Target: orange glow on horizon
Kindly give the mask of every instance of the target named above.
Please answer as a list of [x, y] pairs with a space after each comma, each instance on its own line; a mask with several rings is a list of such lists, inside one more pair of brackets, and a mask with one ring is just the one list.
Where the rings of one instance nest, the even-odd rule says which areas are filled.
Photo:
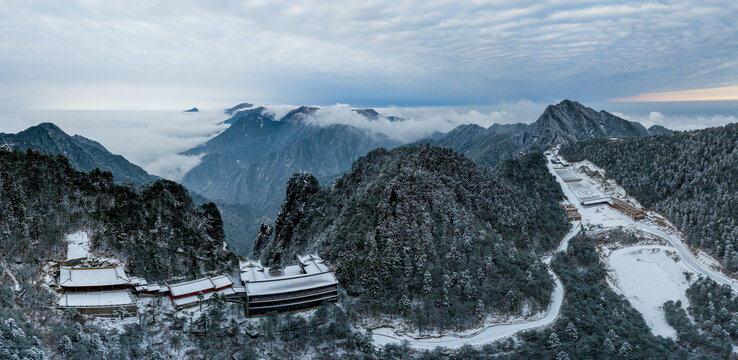
[[701, 101], [738, 101], [738, 86], [727, 86], [722, 87], [664, 92], [658, 92], [644, 93], [629, 97], [615, 98], [607, 99], [611, 102], [678, 102]]

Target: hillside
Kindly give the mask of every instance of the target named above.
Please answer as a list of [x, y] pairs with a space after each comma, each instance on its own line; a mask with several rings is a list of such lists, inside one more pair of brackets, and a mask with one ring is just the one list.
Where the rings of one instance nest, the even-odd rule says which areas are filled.
[[[240, 239], [243, 243], [242, 249], [250, 249], [253, 236], [261, 222], [274, 220], [285, 193], [284, 185], [292, 174], [299, 172], [311, 172], [322, 182], [331, 181], [350, 168], [352, 161], [376, 147], [400, 145], [386, 136], [346, 125], [314, 126], [305, 119], [318, 109], [313, 107], [299, 107], [278, 119], [261, 108], [241, 110], [225, 123], [232, 124], [228, 129], [206, 143], [183, 153], [187, 155], [204, 154], [201, 163], [186, 174], [181, 182], [189, 189], [215, 201], [221, 206], [235, 206], [245, 211], [233, 212], [232, 216], [241, 219], [243, 225], [237, 228], [245, 230]], [[374, 116], [368, 111], [365, 116]]]
[[562, 148], [561, 154], [571, 161], [587, 159], [606, 170], [608, 177], [612, 177], [645, 206], [664, 213], [686, 234], [689, 243], [703, 248], [722, 261], [724, 266], [735, 272], [738, 268], [738, 180], [738, 124], [731, 124], [726, 126], [620, 142], [611, 142], [599, 140], [571, 144]]
[[518, 313], [524, 304], [539, 310], [548, 304], [553, 286], [551, 277], [535, 252], [551, 250], [567, 230], [568, 224], [557, 202], [563, 195], [552, 177], [546, 170], [543, 156], [536, 154], [502, 163], [495, 172], [490, 172], [448, 149], [425, 146], [397, 148], [393, 150], [378, 149], [357, 160], [349, 173], [338, 179], [331, 188], [322, 188], [311, 174], [299, 174], [292, 177], [287, 186], [287, 197], [274, 226], [262, 226], [254, 251], [266, 263], [278, 264], [289, 261], [295, 253], [317, 251], [334, 266], [341, 282], [358, 303], [356, 308], [371, 315], [385, 314], [406, 316], [419, 328], [443, 328], [468, 326], [491, 312]]
[[557, 104], [548, 106], [536, 121], [530, 124], [493, 124], [489, 129], [474, 125], [462, 125], [441, 136], [419, 142], [453, 149], [473, 160], [478, 164], [491, 169], [501, 161], [526, 152], [541, 151], [555, 144], [564, 144], [596, 138], [635, 138], [668, 133], [671, 131], [657, 125], [648, 130], [638, 123], [622, 119], [603, 110], [598, 112], [575, 101], [565, 100]]
[[223, 250], [224, 236], [220, 214], [212, 202], [197, 208], [182, 186], [170, 181], [158, 180], [139, 189], [129, 185], [115, 185], [112, 173], [96, 170], [86, 173], [76, 171], [65, 157], [44, 155], [29, 149], [28, 152], [0, 151], [0, 217], [2, 221], [0, 235], [0, 248], [4, 254], [13, 254], [15, 262], [38, 264], [43, 260], [63, 258], [66, 246], [63, 241], [64, 235], [76, 231], [85, 230], [91, 233], [93, 250], [123, 260], [132, 274], [153, 280], [170, 278], [176, 276], [194, 276], [205, 272], [225, 269], [233, 265], [235, 258], [230, 252]]
[[98, 168], [103, 171], [108, 171], [112, 173], [117, 183], [132, 183], [137, 185], [146, 184], [159, 178], [149, 174], [138, 166], [131, 163], [122, 156], [110, 153], [106, 148], [99, 143], [78, 135], [71, 136], [67, 134], [57, 126], [51, 123], [42, 123], [15, 134], [0, 133], [0, 143], [7, 142], [14, 149], [22, 151], [32, 149], [49, 154], [57, 154], [65, 156], [74, 167], [80, 171], [88, 171]]
[[[99, 318], [53, 307], [58, 295], [48, 287], [55, 279], [47, 272], [49, 260], [65, 259], [65, 235], [82, 229], [91, 235], [93, 253], [125, 261], [127, 275], [144, 277], [150, 281], [171, 281], [176, 277], [191, 277], [205, 273], [230, 273], [238, 267], [235, 256], [225, 249], [222, 223], [217, 208], [211, 203], [196, 208], [183, 186], [161, 179], [141, 188], [115, 185], [111, 173], [96, 170], [86, 173], [76, 171], [64, 157], [45, 155], [35, 151], [21, 152], [0, 150], [0, 253], [4, 254], [0, 264], [0, 359], [48, 359], [238, 359], [283, 358], [300, 354], [307, 356], [329, 348], [335, 354], [372, 354], [371, 339], [350, 327], [346, 311], [334, 305], [322, 307], [309, 316], [272, 316], [251, 321], [242, 321], [243, 307], [217, 298], [213, 306], [206, 305], [200, 312], [175, 311], [168, 297], [138, 298], [138, 312], [134, 318]], [[312, 330], [294, 333], [295, 328]], [[261, 334], [256, 340], [252, 334]]]

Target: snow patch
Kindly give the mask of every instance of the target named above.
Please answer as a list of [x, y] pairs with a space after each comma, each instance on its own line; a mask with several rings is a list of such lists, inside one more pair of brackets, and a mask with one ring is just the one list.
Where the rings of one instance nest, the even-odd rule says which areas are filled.
[[90, 252], [90, 241], [87, 233], [83, 231], [79, 231], [68, 235], [64, 238], [67, 243], [67, 255], [66, 260], [70, 260], [81, 259], [87, 258]]
[[[615, 291], [625, 296], [634, 308], [640, 312], [654, 335], [677, 339], [676, 331], [666, 322], [662, 307], [664, 302], [681, 300], [684, 307], [688, 306], [688, 300], [685, 294], [691, 283], [685, 274], [695, 274], [679, 257], [675, 249], [671, 247], [655, 245], [629, 247], [612, 251], [605, 262], [611, 271], [608, 283]], [[698, 276], [690, 276], [693, 281]]]

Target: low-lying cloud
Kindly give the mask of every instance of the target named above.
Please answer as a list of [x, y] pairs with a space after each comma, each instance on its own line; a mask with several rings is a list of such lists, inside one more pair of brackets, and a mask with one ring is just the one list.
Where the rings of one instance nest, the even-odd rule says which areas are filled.
[[[4, 114], [0, 118], [0, 132], [18, 132], [43, 122], [53, 122], [69, 134], [78, 134], [99, 142], [113, 153], [120, 154], [152, 174], [174, 180], [180, 180], [184, 174], [200, 163], [202, 156], [184, 156], [179, 154], [204, 143], [229, 127], [221, 122], [229, 117], [220, 110], [205, 110], [198, 113], [185, 113], [178, 111], [41, 111]], [[306, 120], [317, 126], [327, 126], [337, 124], [349, 125], [375, 133], [383, 134], [400, 142], [411, 142], [425, 138], [437, 132], [447, 132], [462, 124], [475, 124], [488, 128], [491, 124], [530, 123], [536, 120], [546, 107], [547, 103], [521, 100], [516, 102], [501, 103], [494, 105], [470, 107], [396, 107], [374, 108], [382, 116], [374, 121], [359, 114], [348, 104], [338, 104], [321, 108]], [[637, 121], [647, 127], [661, 125], [674, 130], [698, 129], [738, 122], [738, 118], [728, 113], [723, 115], [665, 115], [657, 110], [640, 114], [612, 112], [628, 120]], [[298, 106], [291, 105], [264, 105], [265, 112], [279, 119]], [[388, 115], [404, 119], [400, 121], [389, 121]]]
[[131, 162], [140, 166], [149, 173], [173, 180], [180, 180], [183, 175], [200, 162], [200, 156], [182, 156], [177, 154], [205, 142], [227, 128], [227, 125], [219, 124], [228, 117], [220, 111], [213, 110], [194, 113], [185, 113], [177, 111], [40, 111], [24, 112], [4, 117], [1, 121], [2, 125], [1, 132], [17, 132], [43, 122], [53, 122], [70, 135], [77, 134], [99, 142], [113, 153], [122, 155]]
[[[349, 125], [374, 132], [383, 134], [393, 139], [405, 142], [411, 142], [425, 138], [437, 132], [447, 132], [462, 124], [475, 124], [486, 128], [496, 123], [505, 124], [521, 122], [528, 123], [535, 121], [547, 104], [522, 100], [514, 103], [502, 103], [497, 105], [472, 108], [466, 107], [423, 107], [411, 108], [393, 107], [376, 109], [382, 117], [375, 119], [370, 119], [356, 112], [348, 104], [339, 104], [322, 108], [314, 113], [309, 119], [314, 125], [323, 126], [335, 124]], [[390, 121], [387, 116], [392, 116], [405, 119], [401, 121]]]
[[682, 131], [700, 129], [719, 126], [738, 122], [738, 118], [734, 116], [718, 115], [707, 115], [685, 116], [682, 115], [670, 116], [665, 115], [657, 111], [653, 111], [646, 115], [632, 115], [615, 112], [612, 113], [627, 120], [639, 122], [644, 126], [649, 127], [655, 125], [660, 125], [672, 130]]

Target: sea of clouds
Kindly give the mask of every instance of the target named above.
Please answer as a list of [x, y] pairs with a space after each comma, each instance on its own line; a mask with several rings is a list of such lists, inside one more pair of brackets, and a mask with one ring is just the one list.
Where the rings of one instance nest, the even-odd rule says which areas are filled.
[[[78, 134], [101, 143], [111, 152], [122, 155], [152, 174], [179, 181], [187, 172], [200, 163], [202, 156], [184, 156], [179, 153], [204, 143], [229, 127], [222, 122], [230, 117], [219, 109], [188, 113], [177, 111], [30, 111], [0, 115], [0, 132], [15, 133], [43, 122], [53, 122], [70, 135]], [[536, 120], [548, 103], [521, 100], [516, 102], [505, 102], [494, 105], [467, 107], [394, 107], [374, 108], [383, 116], [376, 120], [371, 120], [357, 113], [347, 103], [321, 107], [307, 121], [316, 126], [327, 126], [335, 124], [349, 125], [375, 133], [379, 133], [403, 142], [411, 142], [428, 137], [438, 132], [447, 132], [462, 124], [475, 124], [488, 128], [491, 124], [530, 123]], [[637, 121], [648, 127], [652, 125], [661, 125], [674, 130], [686, 130], [717, 126], [738, 121], [734, 115], [665, 115], [657, 110], [642, 114], [613, 113], [628, 120]], [[292, 105], [264, 105], [265, 112], [279, 119], [298, 106]], [[389, 121], [386, 116], [400, 117], [404, 121]]]
[[77, 134], [99, 142], [113, 153], [120, 154], [133, 163], [140, 166], [149, 173], [173, 180], [179, 180], [188, 171], [200, 162], [200, 156], [183, 156], [179, 153], [201, 144], [213, 137], [228, 127], [221, 122], [227, 118], [220, 109], [195, 113], [186, 113], [179, 111], [32, 111], [0, 116], [0, 132], [14, 133], [44, 122], [52, 122], [71, 135]]

